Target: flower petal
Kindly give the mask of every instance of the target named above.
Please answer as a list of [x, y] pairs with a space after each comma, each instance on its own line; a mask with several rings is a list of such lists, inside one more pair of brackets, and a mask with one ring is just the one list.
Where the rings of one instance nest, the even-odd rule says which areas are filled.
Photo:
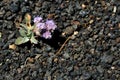
[[55, 24], [53, 20], [47, 20], [46, 23], [47, 30], [55, 30], [57, 26]]
[[40, 22], [41, 20], [42, 22], [42, 17], [35, 17], [33, 22], [36, 23]]
[[46, 29], [45, 23], [37, 23], [36, 26], [37, 28], [42, 29]]
[[52, 36], [50, 32], [49, 31], [45, 31], [47, 32], [43, 33], [42, 37], [44, 37], [46, 39], [50, 39]]

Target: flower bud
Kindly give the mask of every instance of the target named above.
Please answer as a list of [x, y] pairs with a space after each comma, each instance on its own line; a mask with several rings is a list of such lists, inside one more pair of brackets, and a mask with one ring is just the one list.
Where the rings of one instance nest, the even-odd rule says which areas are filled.
[[29, 27], [31, 27], [31, 23], [30, 25], [31, 20], [31, 16], [27, 13], [25, 16], [26, 25]]

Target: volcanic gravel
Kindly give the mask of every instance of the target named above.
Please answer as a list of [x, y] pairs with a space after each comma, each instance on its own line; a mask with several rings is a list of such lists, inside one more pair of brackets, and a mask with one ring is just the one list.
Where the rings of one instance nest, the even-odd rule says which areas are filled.
[[[0, 80], [120, 80], [120, 0], [0, 0], [0, 31], [1, 35], [0, 44]], [[41, 16], [45, 19], [53, 19], [58, 27], [53, 34], [52, 39], [48, 40], [42, 38], [38, 38], [40, 44], [31, 44], [30, 42], [20, 45], [15, 48], [10, 48], [10, 45], [14, 44], [15, 40], [19, 35], [18, 30], [15, 23], [17, 21], [23, 20], [24, 16], [27, 12], [31, 15], [32, 19], [37, 16]], [[63, 45], [63, 47], [57, 55], [56, 53]], [[71, 35], [72, 37], [64, 44], [64, 43]], [[30, 23], [33, 24], [33, 21]], [[76, 35], [72, 34], [76, 33]]]

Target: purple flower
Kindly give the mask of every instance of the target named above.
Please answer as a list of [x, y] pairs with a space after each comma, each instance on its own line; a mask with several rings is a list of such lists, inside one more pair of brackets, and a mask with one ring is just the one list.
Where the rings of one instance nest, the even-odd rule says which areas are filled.
[[36, 23], [40, 22], [41, 20], [42, 22], [42, 17], [35, 17], [33, 22]]
[[36, 27], [40, 29], [45, 29], [46, 28], [45, 23], [38, 23], [37, 22]]
[[47, 30], [55, 30], [56, 26], [57, 27], [54, 22], [53, 20], [47, 20], [46, 23]]
[[43, 33], [42, 37], [44, 37], [46, 39], [50, 39], [52, 37], [51, 32], [47, 31], [44, 33]]
[[42, 21], [42, 17], [35, 17], [33, 23], [34, 21], [35, 27], [36, 27], [34, 31], [36, 34], [37, 35], [42, 35], [40, 36], [46, 39], [50, 39], [52, 36], [52, 34], [51, 34], [57, 27], [53, 20], [46, 20], [46, 22], [44, 22]]

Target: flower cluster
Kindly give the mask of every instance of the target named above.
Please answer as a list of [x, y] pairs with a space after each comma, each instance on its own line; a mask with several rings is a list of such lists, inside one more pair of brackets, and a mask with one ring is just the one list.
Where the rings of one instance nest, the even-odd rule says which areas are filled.
[[57, 27], [53, 20], [46, 20], [44, 23], [42, 17], [35, 17], [33, 23], [34, 21], [35, 26], [41, 33], [42, 37], [46, 39], [49, 39], [53, 36], [51, 34]]
[[[46, 39], [50, 39], [52, 37], [52, 33], [57, 27], [53, 20], [47, 20], [45, 21], [41, 18], [43, 17], [35, 17], [33, 23], [34, 21], [34, 25], [31, 25], [31, 16], [27, 13], [26, 13], [25, 17], [24, 21], [25, 19], [25, 23], [20, 23], [19, 26], [20, 24], [19, 31], [20, 36], [16, 38], [18, 39], [15, 40], [15, 44], [18, 45], [20, 45], [30, 41], [31, 43], [38, 44], [38, 41], [35, 36], [36, 33], [36, 36], [40, 36]], [[1, 37], [1, 32], [0, 34], [0, 39]]]

